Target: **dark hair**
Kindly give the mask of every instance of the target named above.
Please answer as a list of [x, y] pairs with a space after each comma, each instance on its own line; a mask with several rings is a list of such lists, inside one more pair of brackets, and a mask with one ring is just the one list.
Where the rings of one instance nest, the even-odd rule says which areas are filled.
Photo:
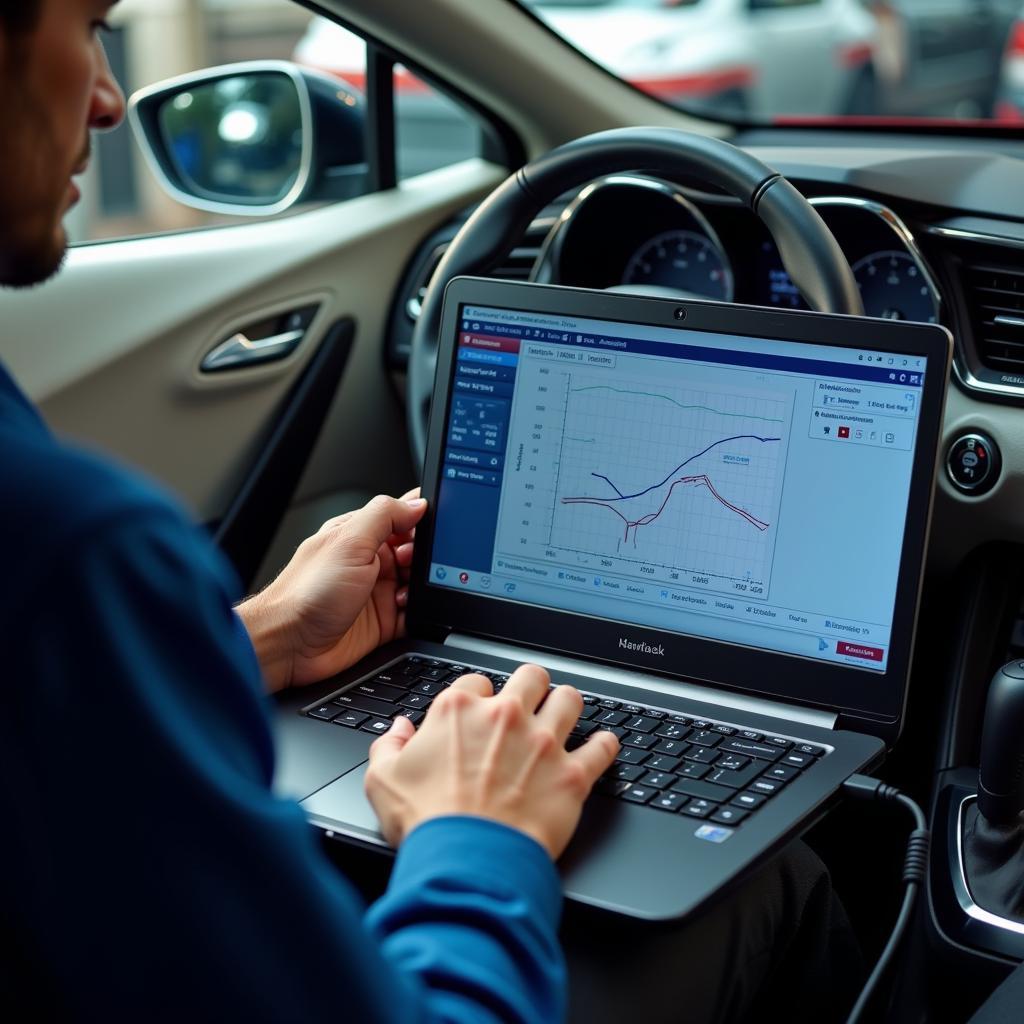
[[44, 0], [0, 0], [0, 28], [13, 32], [27, 32], [35, 26]]

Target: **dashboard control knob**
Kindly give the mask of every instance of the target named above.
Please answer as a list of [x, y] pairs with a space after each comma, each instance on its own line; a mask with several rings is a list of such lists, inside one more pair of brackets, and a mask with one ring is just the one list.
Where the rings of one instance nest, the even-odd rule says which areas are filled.
[[959, 436], [950, 446], [946, 461], [948, 477], [955, 488], [964, 493], [976, 496], [989, 492], [997, 481], [1001, 467], [1001, 459], [998, 447], [993, 439], [981, 433], [970, 433]]

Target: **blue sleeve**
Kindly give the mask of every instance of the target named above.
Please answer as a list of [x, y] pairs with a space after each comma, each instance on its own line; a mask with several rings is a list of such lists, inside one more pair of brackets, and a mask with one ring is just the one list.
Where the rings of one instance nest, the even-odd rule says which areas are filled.
[[26, 596], [10, 634], [18, 637], [9, 715], [0, 720], [0, 799], [9, 816], [0, 862], [6, 878], [18, 878], [8, 908], [28, 955], [54, 983], [61, 1009], [74, 1018], [180, 1020], [411, 1022], [554, 1022], [564, 1015], [564, 969], [555, 936], [560, 903], [557, 874], [539, 845], [518, 832], [480, 819], [454, 818], [427, 823], [412, 833], [400, 852], [389, 891], [368, 913], [322, 854], [299, 806], [271, 794], [272, 745], [255, 656], [231, 604], [230, 584], [216, 554], [170, 510], [139, 509], [51, 553], [51, 566]]

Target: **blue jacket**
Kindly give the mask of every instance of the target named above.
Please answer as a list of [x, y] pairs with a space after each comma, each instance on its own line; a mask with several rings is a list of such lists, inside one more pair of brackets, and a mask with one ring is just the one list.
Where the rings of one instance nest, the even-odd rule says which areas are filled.
[[368, 911], [324, 857], [298, 805], [272, 796], [273, 749], [257, 660], [232, 604], [237, 585], [217, 552], [158, 489], [103, 459], [57, 442], [0, 367], [0, 686], [0, 943], [0, 1002], [70, 1019], [422, 1022], [559, 1021], [564, 1014], [565, 972], [555, 936], [561, 897], [556, 871], [540, 846], [521, 833], [484, 819], [450, 818], [431, 821], [410, 834], [398, 856], [388, 893]]

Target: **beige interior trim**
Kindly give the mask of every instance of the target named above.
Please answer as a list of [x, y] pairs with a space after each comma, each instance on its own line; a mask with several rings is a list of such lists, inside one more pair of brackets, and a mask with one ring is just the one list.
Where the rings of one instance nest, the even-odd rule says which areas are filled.
[[[327, 328], [339, 317], [353, 317], [358, 332], [342, 387], [296, 497], [299, 501], [331, 491], [375, 487], [396, 490], [411, 484], [403, 407], [384, 369], [384, 342], [391, 301], [410, 254], [431, 230], [486, 193], [505, 176], [506, 170], [481, 160], [471, 160], [403, 182], [396, 189], [274, 220], [72, 249], [64, 272], [41, 289], [3, 295], [0, 356], [54, 427], [158, 476], [201, 520], [217, 519], [236, 492], [271, 415]], [[312, 296], [321, 297], [324, 308], [299, 353], [277, 365], [201, 379], [194, 370], [202, 356], [246, 319]]]

